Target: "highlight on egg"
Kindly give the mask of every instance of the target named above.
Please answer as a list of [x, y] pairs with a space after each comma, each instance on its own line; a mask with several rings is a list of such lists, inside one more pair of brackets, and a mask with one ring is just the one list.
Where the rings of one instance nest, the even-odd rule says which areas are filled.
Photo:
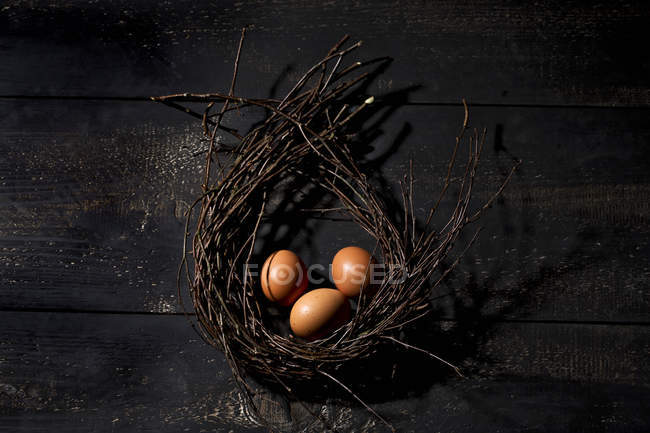
[[367, 293], [371, 281], [372, 273], [372, 269], [376, 261], [369, 252], [362, 248], [354, 246], [348, 246], [338, 251], [332, 260], [331, 269], [332, 278], [335, 285], [346, 297], [356, 297], [363, 291]]
[[290, 306], [306, 290], [308, 283], [308, 278], [306, 266], [299, 256], [289, 250], [278, 250], [271, 254], [265, 261], [260, 274], [262, 290], [267, 299], [285, 306]]
[[296, 336], [311, 340], [322, 338], [326, 336], [337, 329], [349, 320], [351, 316], [351, 308], [349, 300], [338, 290], [330, 288], [319, 288], [306, 293], [297, 300], [293, 306], [290, 315], [290, 325], [291, 329]]

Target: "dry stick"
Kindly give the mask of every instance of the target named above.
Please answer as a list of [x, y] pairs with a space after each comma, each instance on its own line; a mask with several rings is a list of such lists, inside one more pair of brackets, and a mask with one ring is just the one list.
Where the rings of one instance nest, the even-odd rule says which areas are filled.
[[446, 278], [446, 276], [459, 264], [460, 260], [474, 243], [478, 237], [478, 235], [482, 229], [480, 226], [475, 232], [469, 243], [467, 244], [461, 253], [457, 256], [452, 265], [448, 267], [435, 283], [434, 287], [438, 285], [442, 281]]
[[375, 101], [374, 96], [370, 96], [358, 107], [343, 120], [339, 122], [339, 126], [343, 126], [347, 123], [354, 117], [363, 109], [368, 105], [372, 104]]
[[[172, 94], [151, 99], [160, 102], [176, 100], [180, 100], [190, 102], [209, 102], [217, 100], [222, 101], [228, 99], [237, 100], [241, 103], [250, 103], [250, 105], [256, 105], [261, 106], [260, 103], [264, 103], [269, 106], [277, 101], [269, 99], [234, 98], [230, 95], [213, 92], [214, 93], [194, 94], [190, 93]], [[309, 110], [308, 114], [321, 106], [325, 102], [338, 95], [361, 80], [366, 78], [369, 74], [365, 73], [348, 82], [343, 84], [338, 88], [335, 89], [322, 100]], [[343, 56], [361, 44], [359, 43], [343, 51], [328, 56], [312, 68], [303, 76], [299, 82], [300, 86], [294, 87], [294, 90], [301, 88], [309, 77], [313, 74], [318, 67], [332, 59], [338, 56]], [[303, 96], [308, 95], [312, 91], [308, 91], [289, 101], [285, 98], [277, 107], [278, 110]], [[338, 79], [362, 64], [358, 62], [340, 73]], [[192, 113], [194, 117], [203, 118], [199, 114], [179, 105], [175, 104], [177, 108], [185, 112]], [[275, 116], [271, 116], [267, 121], [273, 120]]]
[[318, 368], [317, 367], [316, 371], [335, 382], [350, 394], [370, 412], [376, 417], [380, 420], [394, 432], [396, 431], [392, 424], [385, 419], [381, 416], [358, 396], [348, 387], [343, 383], [328, 373]]
[[515, 172], [521, 164], [523, 162], [519, 159], [511, 169], [506, 179], [496, 193], [492, 195], [488, 201], [474, 214], [465, 221], [472, 222], [477, 220], [485, 210], [489, 208], [496, 198], [500, 196], [506, 186], [510, 181]]
[[452, 364], [438, 356], [428, 351], [401, 341], [391, 336], [385, 335], [381, 337], [389, 340], [401, 345], [407, 348], [418, 351], [424, 353], [437, 360], [447, 365], [453, 369], [460, 377], [465, 378], [460, 369], [456, 366]]
[[[317, 139], [321, 145], [333, 153], [323, 138], [323, 137], [304, 125], [304, 124], [291, 116], [261, 100], [256, 100], [218, 94], [183, 94], [181, 95], [170, 95], [162, 97], [158, 97], [157, 100], [164, 101], [181, 98], [184, 100], [190, 100], [195, 98], [204, 101], [210, 101], [215, 98], [225, 100], [242, 101], [246, 101], [254, 105], [267, 109], [284, 118], [295, 125], [302, 130], [303, 128]], [[303, 130], [302, 132], [307, 141], [313, 148], [313, 144], [307, 138]], [[364, 104], [361, 108], [368, 104]], [[355, 114], [359, 111], [358, 109]]]
[[[150, 98], [153, 100], [171, 106], [198, 118], [202, 119], [201, 115], [187, 108], [175, 103], [174, 101], [196, 102], [231, 101], [257, 106], [264, 108], [280, 116], [293, 123], [298, 123], [297, 119], [282, 111], [280, 107], [274, 107], [269, 99], [257, 99], [238, 97], [231, 95], [227, 95], [216, 92], [210, 93], [187, 93], [173, 94]], [[320, 102], [314, 105], [310, 112], [328, 100], [338, 95], [367, 77], [368, 73], [364, 73], [359, 76], [335, 89]], [[350, 115], [343, 121], [336, 124], [331, 128], [325, 131], [328, 133], [346, 123], [353, 117], [363, 108], [374, 101], [374, 97], [370, 97]], [[309, 133], [319, 137], [321, 136], [310, 130]], [[240, 139], [244, 139], [235, 132], [234, 135]], [[233, 133], [230, 128], [227, 132]]]
[[[280, 104], [278, 108], [281, 108], [285, 105], [288, 98], [305, 84], [307, 81], [320, 66], [324, 63], [340, 55], [345, 55], [362, 45], [362, 41], [358, 41], [358, 42], [348, 48], [337, 53], [334, 53], [327, 56], [322, 60], [311, 68], [308, 71], [289, 92]], [[347, 34], [343, 41], [347, 38]]]
[[189, 227], [192, 213], [195, 206], [203, 200], [203, 195], [195, 200], [186, 212], [187, 214], [184, 229], [184, 236], [182, 254], [182, 259], [177, 272], [177, 293], [184, 316], [190, 323], [195, 332], [205, 341], [205, 339], [201, 333], [197, 330], [186, 309], [180, 289], [181, 289], [181, 275], [184, 267], [187, 282], [189, 287], [192, 288], [192, 282], [189, 277], [190, 275], [189, 265], [187, 259], [188, 250], [187, 249], [187, 240], [189, 233]]
[[[171, 98], [161, 97], [151, 97], [150, 99], [155, 102], [163, 103], [163, 104], [181, 111], [191, 116], [202, 120], [203, 118], [202, 114], [197, 113], [190, 109], [176, 103], [172, 102]], [[236, 130], [225, 126], [221, 126], [220, 128], [240, 140], [243, 138]], [[214, 125], [214, 121], [208, 120], [209, 125]]]
[[426, 316], [427, 315], [431, 314], [432, 311], [429, 309], [428, 310], [421, 314], [403, 322], [399, 323], [395, 325], [386, 327], [386, 331], [401, 328], [406, 325], [418, 320]]
[[[460, 185], [461, 187], [458, 194], [457, 204], [452, 215], [454, 215], [438, 233], [443, 233], [454, 221], [455, 217], [469, 204], [465, 201], [468, 201], [472, 193], [467, 194], [465, 188], [467, 179], [470, 174], [470, 168], [472, 164], [478, 164], [478, 156], [475, 157], [472, 151], [471, 151], [472, 137], [470, 137], [470, 151], [468, 155], [468, 161], [465, 166], [465, 171]], [[434, 208], [432, 208], [429, 214], [430, 218], [432, 216], [449, 184], [450, 183], [446, 182], [440, 197]], [[431, 237], [436, 235], [435, 231], [426, 236], [424, 243], [430, 242]], [[455, 161], [458, 146], [460, 141], [457, 141], [452, 159]], [[466, 199], [462, 201], [464, 191]], [[455, 231], [457, 226], [453, 226]], [[426, 224], [430, 223], [429, 219]]]
[[[229, 107], [225, 112], [235, 111], [235, 110], [239, 112], [242, 108], [250, 107], [250, 104], [245, 103], [241, 103], [238, 105], [233, 107]], [[266, 101], [270, 104], [279, 104], [280, 101], [276, 99], [272, 98], [267, 98]], [[219, 113], [216, 113], [208, 115], [208, 119], [212, 119], [213, 118], [221, 115], [220, 111]]]
[[[219, 115], [216, 121], [211, 135], [209, 149], [206, 158], [205, 178], [203, 186], [204, 192], [208, 188], [210, 173], [210, 168], [216, 133], [221, 123], [224, 114], [228, 108], [229, 100], [225, 100]], [[242, 27], [241, 35], [235, 60], [234, 64], [232, 80], [228, 95], [232, 97], [235, 85], [238, 72], [238, 67], [246, 29]], [[222, 168], [217, 157], [221, 173]], [[203, 120], [206, 120], [205, 115]]]
[[406, 175], [400, 180], [400, 191], [402, 196], [403, 216], [404, 220], [403, 225], [403, 231], [402, 235], [403, 239], [408, 239], [408, 231], [409, 227], [408, 220], [408, 208], [409, 210], [408, 203], [407, 194], [405, 185]]
[[207, 124], [208, 120], [211, 116], [209, 116], [209, 112], [212, 107], [214, 106], [214, 102], [210, 102], [212, 103], [209, 103], [204, 111], [203, 117], [202, 120], [202, 126], [204, 131], [204, 135], [208, 136], [209, 138], [208, 123]]
[[335, 81], [355, 70], [361, 67], [366, 66], [380, 62], [384, 61], [391, 60], [391, 56], [383, 56], [364, 61], [362, 62], [358, 61], [353, 63], [335, 75], [334, 79]]
[[[217, 296], [217, 298], [223, 309], [231, 322], [237, 326], [237, 323], [221, 295], [218, 290], [214, 291]], [[207, 255], [205, 251], [205, 247], [200, 241], [199, 243], [200, 250], [203, 256], [207, 258]], [[206, 264], [208, 275], [212, 276], [213, 275], [210, 263], [206, 259]], [[242, 335], [241, 331], [238, 326], [236, 327], [237, 335]], [[211, 276], [210, 282], [208, 288], [213, 287], [212, 278]], [[243, 333], [243, 337], [247, 339], [250, 338], [247, 333]]]
[[323, 85], [323, 86], [319, 93], [322, 93], [328, 86], [333, 76], [337, 70], [342, 60], [343, 56], [341, 55], [340, 55], [337, 60], [337, 61], [334, 66], [328, 77]]
[[413, 172], [413, 162], [411, 158], [409, 161], [409, 179], [410, 183], [409, 190], [409, 200], [412, 224], [411, 237], [411, 245], [415, 247], [415, 240], [416, 218], [414, 209], [413, 190], [414, 177]]
[[[321, 91], [321, 86], [323, 86], [322, 89], [323, 90], [328, 86], [329, 78], [323, 85], [323, 80], [327, 71], [327, 62], [321, 66], [321, 74], [317, 84], [314, 88], [315, 93], [314, 96], [320, 95]], [[335, 52], [349, 39], [349, 35], [345, 35], [336, 45], [332, 47], [328, 53], [328, 56]], [[333, 71], [336, 70], [343, 56], [339, 54], [338, 59]], [[331, 73], [330, 76], [331, 79]]]
[[332, 122], [335, 124], [343, 113], [346, 111], [349, 106], [348, 104], [344, 104], [338, 113], [335, 117]]
[[[249, 263], [253, 250], [255, 242], [257, 232], [259, 227], [260, 221], [264, 212], [266, 204], [266, 191], [263, 194], [261, 210], [260, 211], [254, 228], [252, 232], [252, 238], [250, 247], [246, 261], [246, 263]], [[244, 292], [243, 296], [244, 298], [244, 302], [243, 311], [246, 311], [246, 306], [248, 297], [246, 293], [247, 282], [248, 272], [246, 272], [244, 276], [243, 288]], [[247, 315], [244, 313], [244, 326], [246, 326], [246, 319]], [[255, 328], [254, 326], [255, 322], [253, 320], [253, 333]]]
[[[239, 153], [233, 148], [234, 147], [221, 145], [218, 149], [215, 150], [215, 152], [220, 153]], [[200, 150], [194, 152], [191, 156], [194, 157], [198, 156], [208, 151], [208, 148]]]
[[426, 232], [426, 229], [429, 225], [435, 212], [436, 212], [441, 201], [445, 195], [450, 185], [451, 173], [455, 164], [456, 158], [460, 143], [468, 127], [469, 119], [469, 114], [468, 105], [463, 97], [462, 101], [464, 109], [464, 118], [462, 126], [455, 140], [454, 149], [447, 168], [447, 172], [444, 185], [435, 204], [430, 209], [424, 225], [423, 231], [417, 243], [417, 248], [421, 244], [422, 238]]

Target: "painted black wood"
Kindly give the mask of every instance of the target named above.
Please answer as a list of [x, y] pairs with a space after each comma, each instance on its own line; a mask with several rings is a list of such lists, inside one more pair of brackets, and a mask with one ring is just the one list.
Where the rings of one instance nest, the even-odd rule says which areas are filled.
[[[174, 280], [179, 257], [184, 209], [197, 193], [203, 146], [196, 123], [183, 115], [137, 98], [176, 91], [224, 90], [229, 81], [239, 28], [252, 24], [243, 53], [239, 90], [248, 96], [278, 94], [345, 32], [364, 41], [364, 57], [394, 56], [393, 65], [368, 89], [379, 97], [354, 144], [386, 197], [392, 197], [410, 159], [414, 159], [416, 206], [422, 210], [434, 201], [463, 111], [457, 104], [463, 95], [472, 103], [471, 124], [489, 131], [476, 192], [477, 200], [488, 198], [516, 157], [524, 161], [513, 182], [485, 219], [483, 235], [434, 296], [435, 314], [409, 340], [460, 365], [469, 379], [460, 379], [421, 354], [400, 352], [379, 361], [379, 368], [396, 368], [392, 384], [374, 381], [369, 371], [355, 389], [401, 431], [459, 431], [646, 432], [650, 423], [647, 412], [650, 343], [648, 321], [649, 193], [648, 54], [637, 46], [648, 37], [648, 8], [641, 2], [609, 2], [605, 6], [563, 1], [520, 5], [510, 2], [326, 2], [111, 2], [11, 0], [0, 6], [0, 426], [0, 431], [265, 431], [240, 400], [222, 355], [202, 342], [180, 312]], [[373, 243], [348, 220], [297, 214], [265, 224], [258, 251], [287, 246], [298, 250], [308, 262], [325, 262], [340, 247], [354, 241], [371, 248]], [[255, 398], [278, 431], [323, 431], [301, 405], [266, 391]], [[335, 401], [305, 402], [343, 431], [384, 431], [364, 409]], [[256, 115], [230, 119], [244, 131]], [[442, 202], [442, 216], [452, 200]]]
[[126, 97], [186, 91], [226, 90], [240, 28], [252, 25], [242, 60], [241, 80], [250, 96], [268, 96], [278, 75], [293, 80], [346, 32], [365, 41], [364, 57], [394, 56], [395, 62], [388, 75], [376, 83], [376, 93], [412, 85], [423, 86], [413, 99], [457, 103], [463, 96], [475, 102], [511, 104], [649, 105], [650, 61], [646, 50], [639, 49], [638, 44], [648, 39], [648, 9], [643, 2], [614, 1], [599, 5], [579, 1], [534, 3], [465, 1], [421, 2], [369, 2], [221, 1], [217, 4], [209, 1], [139, 2], [40, 1], [28, 2], [9, 0], [0, 10], [0, 94], [109, 96]]
[[[241, 403], [223, 356], [200, 342], [185, 318], [181, 316], [3, 312], [3, 330], [0, 399], [3, 431], [145, 431], [264, 431]], [[397, 370], [397, 377], [420, 380], [409, 393], [389, 402], [370, 396], [373, 405], [401, 431], [505, 431], [604, 432], [610, 431], [645, 432], [649, 418], [643, 406], [650, 393], [642, 383], [648, 375], [647, 354], [650, 344], [648, 327], [556, 324], [499, 324], [478, 344], [477, 351], [463, 362], [468, 379], [441, 374], [438, 362], [413, 355], [413, 364]], [[300, 405], [267, 393], [259, 397], [280, 430], [323, 431]], [[363, 408], [326, 402], [327, 418], [342, 431], [383, 431]], [[323, 403], [307, 402], [311, 410], [323, 410]], [[384, 383], [384, 392], [398, 385]]]

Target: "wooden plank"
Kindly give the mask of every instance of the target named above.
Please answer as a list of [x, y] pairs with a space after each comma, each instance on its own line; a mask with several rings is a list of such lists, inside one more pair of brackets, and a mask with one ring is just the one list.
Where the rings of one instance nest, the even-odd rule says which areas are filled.
[[177, 431], [203, 424], [202, 417], [222, 399], [229, 401], [226, 393], [233, 390], [228, 367], [223, 357], [201, 341], [184, 317], [126, 315], [21, 313], [17, 314], [3, 313], [3, 333], [1, 349], [1, 374], [0, 409], [3, 431], [50, 431], [54, 428], [70, 431], [107, 431], [150, 430]]
[[217, 8], [210, 1], [177, 1], [161, 9], [155, 1], [98, 3], [84, 0], [27, 2], [11, 0], [0, 9], [0, 40], [2, 45], [0, 68], [0, 94], [41, 95], [68, 95], [130, 97], [186, 91], [225, 90], [230, 82], [231, 66], [241, 27], [252, 26], [242, 60], [240, 88], [248, 96], [268, 96], [271, 91], [281, 91], [346, 33], [365, 41], [363, 57], [392, 56], [396, 61], [386, 74], [377, 80], [371, 91], [380, 93], [412, 86], [423, 86], [412, 95], [413, 100], [457, 103], [463, 96], [474, 102], [497, 104], [560, 104], [633, 106], [650, 104], [650, 76], [648, 52], [636, 49], [638, 41], [648, 40], [648, 11], [643, 2], [614, 1], [598, 6], [574, 2], [535, 4], [470, 0], [429, 3], [417, 2], [307, 2], [284, 1], [220, 2]]
[[[3, 335], [0, 347], [0, 411], [3, 420], [0, 431], [131, 431], [135, 430], [178, 431], [264, 431], [239, 399], [223, 356], [200, 341], [183, 316], [46, 313], [3, 313]], [[650, 393], [646, 384], [649, 372], [646, 360], [650, 342], [649, 327], [627, 326], [516, 324], [474, 327], [470, 324], [460, 324], [426, 343], [420, 334], [425, 347], [437, 346], [436, 353], [464, 364], [467, 380], [452, 376], [438, 363], [414, 353], [385, 359], [399, 361], [393, 388], [385, 386], [386, 380], [364, 388], [355, 382], [354, 387], [369, 398], [375, 408], [394, 423], [399, 431], [475, 431], [477, 425], [486, 430], [512, 432], [525, 430], [562, 432], [643, 431], [650, 420], [643, 407]], [[320, 401], [307, 403], [311, 409], [321, 411], [341, 430], [384, 431], [360, 406]], [[267, 409], [281, 430], [323, 431], [299, 404], [284, 402], [278, 395], [266, 394]]]
[[[154, 104], [87, 101], [42, 101], [37, 103], [17, 100], [0, 103], [7, 116], [2, 129], [0, 216], [0, 305], [5, 309], [54, 309], [165, 312], [179, 311], [175, 280], [181, 248], [184, 209], [197, 195], [202, 158], [192, 156], [201, 146], [196, 124], [181, 114]], [[434, 293], [442, 317], [452, 318], [471, 313], [500, 319], [646, 322], [649, 300], [645, 288], [650, 272], [642, 259], [648, 255], [650, 232], [648, 224], [649, 159], [646, 149], [650, 136], [645, 110], [473, 108], [472, 125], [486, 126], [490, 132], [476, 189], [477, 199], [486, 199], [511, 166], [513, 155], [525, 161], [503, 198], [485, 218], [482, 237], [447, 283]], [[369, 130], [361, 139], [375, 136], [365, 169], [385, 179], [387, 187], [381, 194], [393, 194], [410, 158], [414, 158], [416, 206], [421, 213], [436, 200], [462, 111], [457, 107], [409, 107], [371, 115], [368, 124], [386, 116], [376, 131]], [[295, 248], [308, 263], [326, 263], [340, 247], [356, 242], [372, 249], [373, 241], [351, 223], [306, 218], [302, 214], [284, 215], [275, 226], [265, 226], [262, 236], [268, 241], [258, 251], [284, 247]], [[441, 222], [453, 201], [449, 199], [441, 206]], [[250, 118], [234, 119], [243, 126]]]
[[[199, 193], [198, 184], [183, 184], [200, 158], [191, 156], [201, 145], [180, 121], [164, 127], [166, 120], [179, 118], [167, 109], [147, 104], [73, 103], [67, 104], [5, 104], [9, 120], [3, 129], [2, 176], [2, 204], [3, 286], [10, 289], [4, 292], [2, 305], [82, 309], [120, 309], [140, 311], [171, 311], [177, 308], [173, 278], [181, 255], [183, 199]], [[159, 121], [166, 134], [151, 133], [152, 123], [141, 115], [143, 107]], [[32, 300], [43, 296], [43, 302]]]

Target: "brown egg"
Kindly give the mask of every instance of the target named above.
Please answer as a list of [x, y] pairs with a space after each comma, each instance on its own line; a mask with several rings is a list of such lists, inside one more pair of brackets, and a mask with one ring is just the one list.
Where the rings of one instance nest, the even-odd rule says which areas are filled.
[[350, 319], [351, 311], [349, 300], [338, 290], [329, 288], [321, 288], [308, 292], [298, 299], [292, 308], [290, 315], [290, 325], [292, 330], [295, 335], [311, 340], [322, 338], [342, 325]]
[[354, 246], [349, 246], [338, 251], [333, 259], [331, 271], [333, 280], [337, 288], [345, 295], [349, 297], [354, 297], [359, 295], [361, 291], [367, 289], [371, 280], [371, 275], [372, 265], [376, 262], [369, 252], [362, 248]]
[[289, 306], [306, 290], [308, 283], [307, 271], [305, 265], [299, 257], [291, 251], [287, 250], [279, 250], [270, 255], [266, 260], [261, 271], [261, 284], [264, 295], [270, 300], [278, 303], [284, 306]]

